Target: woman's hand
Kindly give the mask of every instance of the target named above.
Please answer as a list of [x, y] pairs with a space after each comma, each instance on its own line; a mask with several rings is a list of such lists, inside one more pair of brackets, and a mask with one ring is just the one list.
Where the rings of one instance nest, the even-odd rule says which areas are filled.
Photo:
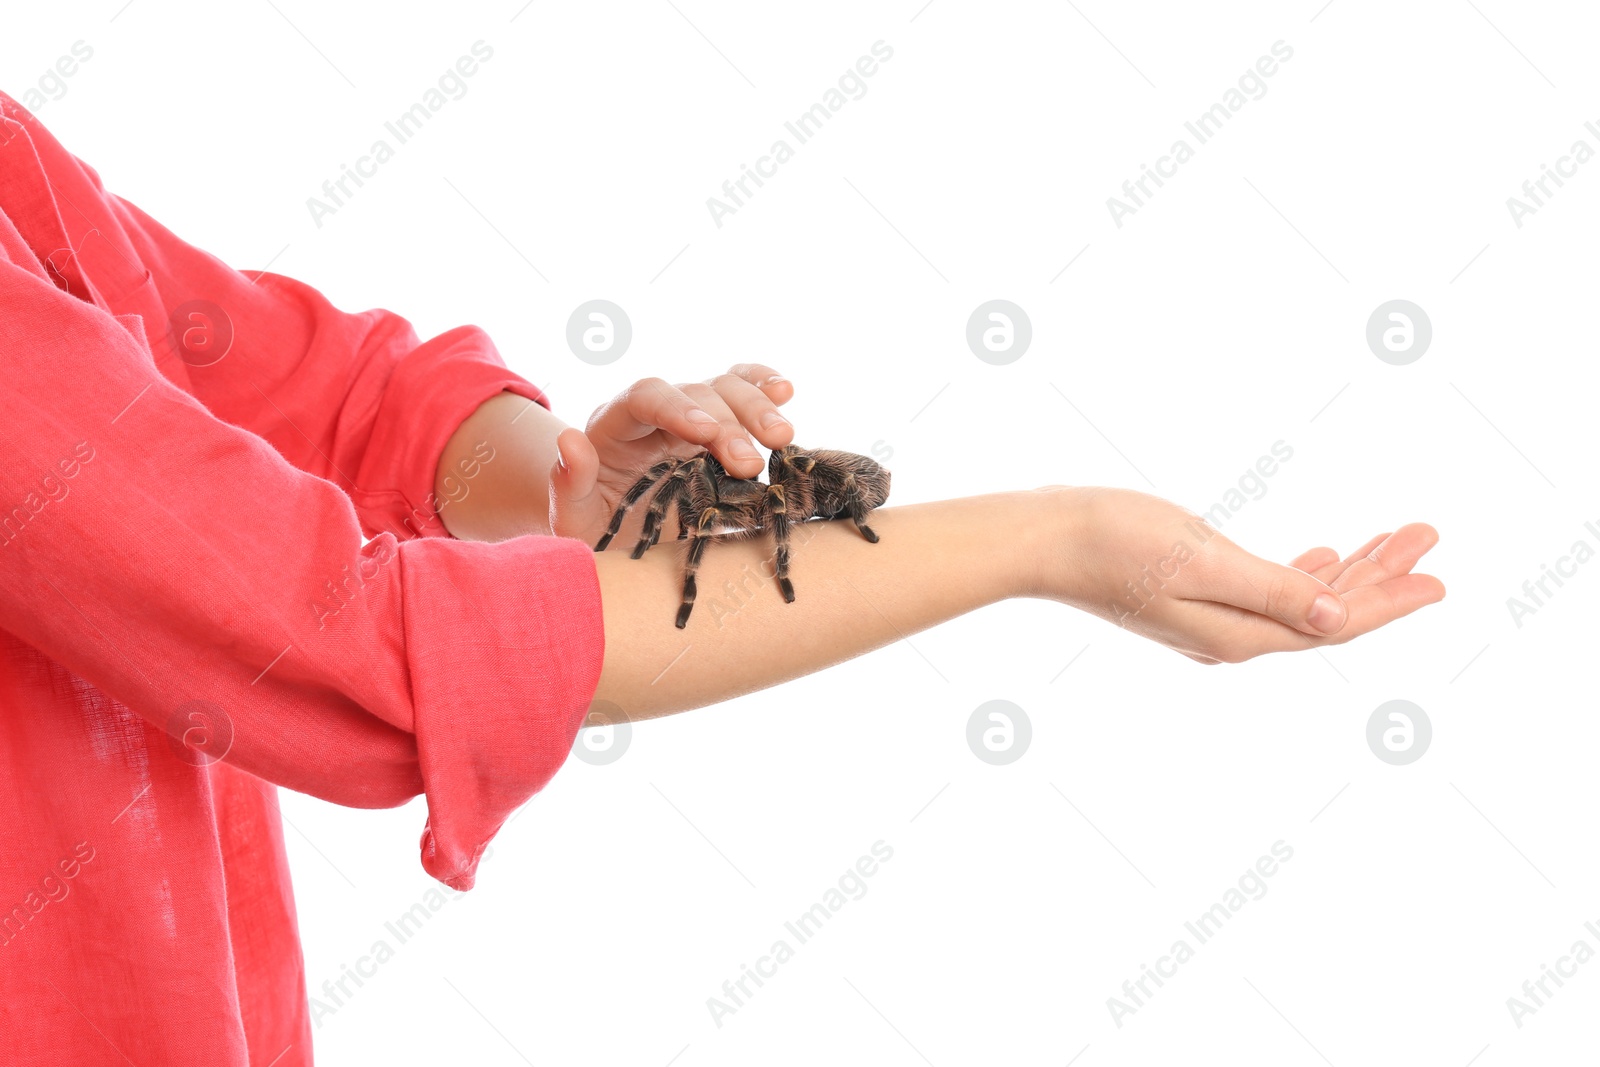
[[1313, 548], [1285, 567], [1246, 552], [1191, 511], [1140, 492], [1094, 487], [1043, 489], [1058, 537], [1045, 546], [1032, 584], [1035, 593], [1080, 607], [1204, 663], [1238, 662], [1268, 653], [1346, 642], [1443, 598], [1445, 590], [1438, 578], [1410, 571], [1439, 538], [1426, 524], [1411, 524], [1377, 537], [1343, 560], [1332, 548]]
[[734, 477], [755, 478], [766, 466], [751, 438], [772, 449], [792, 443], [793, 427], [776, 409], [793, 397], [793, 386], [772, 368], [758, 364], [739, 364], [727, 373], [700, 383], [672, 385], [658, 378], [642, 379], [593, 413], [584, 432], [568, 427], [556, 439], [559, 457], [549, 473], [551, 532], [596, 543], [624, 495], [644, 470], [665, 457], [686, 457], [708, 449]]

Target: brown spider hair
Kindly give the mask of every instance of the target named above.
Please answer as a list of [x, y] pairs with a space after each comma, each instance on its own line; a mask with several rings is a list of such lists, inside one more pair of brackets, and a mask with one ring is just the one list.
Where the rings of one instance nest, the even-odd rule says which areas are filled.
[[636, 559], [658, 542], [668, 508], [676, 504], [679, 540], [689, 539], [682, 599], [674, 625], [685, 628], [697, 595], [696, 575], [707, 544], [719, 537], [749, 537], [770, 529], [775, 543], [775, 577], [786, 602], [793, 602], [796, 596], [790, 575], [792, 525], [814, 519], [850, 518], [866, 540], [875, 544], [880, 538], [865, 522], [870, 512], [884, 503], [889, 493], [890, 472], [868, 457], [837, 450], [809, 450], [790, 445], [773, 451], [768, 462], [768, 481], [733, 478], [710, 452], [662, 460], [644, 472], [623, 497], [595, 551], [604, 551], [619, 531], [628, 511], [654, 486], [647, 508], [640, 538], [631, 555]]

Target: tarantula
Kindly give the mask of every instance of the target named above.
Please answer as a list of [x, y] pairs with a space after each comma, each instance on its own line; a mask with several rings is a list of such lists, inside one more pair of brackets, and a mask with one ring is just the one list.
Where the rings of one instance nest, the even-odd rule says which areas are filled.
[[658, 542], [669, 505], [677, 504], [678, 540], [690, 539], [682, 600], [675, 620], [677, 628], [684, 628], [696, 601], [696, 574], [706, 545], [714, 536], [748, 537], [770, 528], [776, 544], [775, 576], [785, 601], [793, 603], [796, 595], [789, 574], [791, 525], [813, 519], [850, 517], [867, 541], [875, 544], [880, 538], [866, 523], [867, 513], [883, 504], [889, 492], [890, 472], [870, 458], [842, 451], [801, 449], [791, 445], [772, 451], [768, 466], [768, 481], [733, 478], [710, 452], [663, 460], [650, 467], [627, 491], [594, 551], [604, 551], [621, 528], [626, 513], [654, 486], [647, 508], [641, 536], [630, 557], [636, 559]]

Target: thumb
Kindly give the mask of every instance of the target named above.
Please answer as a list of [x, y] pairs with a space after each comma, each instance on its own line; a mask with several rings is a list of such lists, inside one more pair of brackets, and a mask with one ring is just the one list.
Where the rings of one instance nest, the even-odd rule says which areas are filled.
[[552, 466], [549, 477], [550, 512], [552, 532], [558, 536], [581, 537], [596, 529], [595, 515], [604, 505], [596, 491], [600, 466], [598, 454], [586, 435], [575, 427], [562, 430], [556, 440], [558, 458]]
[[1338, 633], [1345, 624], [1348, 614], [1345, 602], [1330, 586], [1303, 571], [1257, 557], [1228, 541], [1217, 562], [1218, 570], [1208, 584], [1207, 592], [1213, 600], [1254, 611], [1308, 635], [1321, 637]]

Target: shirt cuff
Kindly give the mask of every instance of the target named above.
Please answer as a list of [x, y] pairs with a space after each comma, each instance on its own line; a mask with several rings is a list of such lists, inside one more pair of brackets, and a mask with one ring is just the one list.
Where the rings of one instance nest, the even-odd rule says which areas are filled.
[[568, 757], [597, 687], [604, 654], [604, 634], [598, 576], [591, 547], [575, 539], [529, 535], [490, 544], [429, 537], [400, 545], [405, 602], [430, 605], [425, 626], [405, 625], [413, 688], [414, 728], [429, 817], [421, 842], [422, 864], [430, 875], [458, 890], [471, 889], [481, 854], [507, 818], [547, 784]]
[[403, 541], [417, 538], [450, 536], [439, 516], [435, 487], [439, 460], [449, 439], [479, 406], [502, 391], [514, 393], [549, 408], [544, 392], [506, 368], [488, 335], [475, 326], [462, 326], [446, 332], [420, 345], [397, 364], [385, 388], [366, 453], [372, 466], [362, 468], [359, 485], [348, 490], [371, 536], [384, 531]]

